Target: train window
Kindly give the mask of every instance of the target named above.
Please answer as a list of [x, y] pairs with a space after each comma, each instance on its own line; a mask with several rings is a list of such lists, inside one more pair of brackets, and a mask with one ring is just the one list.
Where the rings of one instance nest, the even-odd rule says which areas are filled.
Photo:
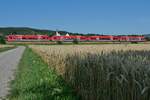
[[92, 40], [96, 40], [96, 38], [89, 38]]
[[109, 38], [99, 38], [99, 40], [112, 40]]
[[65, 38], [65, 40], [72, 40], [72, 38]]
[[139, 40], [139, 38], [129, 38], [129, 40]]
[[141, 38], [141, 40], [144, 40], [144, 38]]

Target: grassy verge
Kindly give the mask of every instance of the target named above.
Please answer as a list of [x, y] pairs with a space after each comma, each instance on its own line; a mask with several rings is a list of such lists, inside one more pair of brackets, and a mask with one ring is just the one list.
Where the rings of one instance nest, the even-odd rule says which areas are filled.
[[7, 97], [12, 100], [75, 100], [77, 99], [74, 93], [71, 88], [67, 85], [66, 85], [64, 81], [61, 77], [56, 75], [56, 74], [53, 70], [49, 69], [47, 64], [43, 62], [43, 60], [38, 55], [34, 53], [31, 49], [27, 48], [24, 53], [19, 65], [18, 71], [16, 73], [16, 79], [12, 82], [12, 86], [11, 95]]
[[17, 47], [15, 46], [13, 47], [8, 47], [0, 48], [0, 52], [6, 51]]
[[[60, 44], [56, 42], [53, 42], [50, 41], [46, 42], [7, 42], [7, 44], [18, 45], [90, 45], [88, 44], [95, 45], [108, 44], [131, 44], [131, 42], [78, 42], [78, 44], [76, 44], [72, 42], [61, 42]], [[143, 44], [147, 42], [141, 43], [143, 42], [138, 42], [138, 44]]]

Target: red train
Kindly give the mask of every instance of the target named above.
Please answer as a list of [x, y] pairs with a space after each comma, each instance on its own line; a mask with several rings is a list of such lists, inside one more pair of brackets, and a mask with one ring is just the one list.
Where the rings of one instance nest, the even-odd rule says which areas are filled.
[[70, 42], [76, 40], [80, 41], [80, 42], [84, 41], [95, 42], [106, 41], [104, 42], [108, 41], [110, 42], [113, 41], [120, 41], [135, 42], [144, 42], [145, 40], [144, 36], [115, 36], [109, 35], [93, 36], [68, 36], [70, 35], [62, 36], [58, 35], [54, 36], [42, 35], [9, 35], [7, 36], [6, 37], [6, 38], [8, 42], [23, 41], [59, 41]]

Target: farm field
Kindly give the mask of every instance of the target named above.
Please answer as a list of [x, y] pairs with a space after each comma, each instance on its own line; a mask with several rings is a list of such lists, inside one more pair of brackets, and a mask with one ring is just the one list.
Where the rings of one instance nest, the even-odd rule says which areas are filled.
[[122, 51], [135, 50], [142, 51], [142, 50], [146, 51], [145, 50], [149, 51], [150, 49], [150, 48], [148, 44], [110, 44], [104, 45], [106, 44], [98, 45], [92, 45], [88, 44], [90, 45], [66, 45], [68, 46], [64, 45], [50, 45], [52, 46], [44, 45], [29, 45], [29, 47], [36, 51], [44, 52], [47, 53], [51, 52], [60, 54], [61, 53], [65, 55], [68, 54], [72, 54], [77, 52], [88, 53], [95, 53], [108, 52], [115, 51], [124, 50]]
[[12, 45], [0, 45], [0, 48], [12, 47], [15, 47]]
[[12, 49], [16, 47], [13, 45], [0, 45], [0, 52], [6, 51]]
[[71, 85], [79, 96], [84, 100], [149, 100], [150, 98], [150, 46], [147, 44], [110, 44], [108, 45], [67, 45], [69, 46], [63, 45], [54, 45], [50, 46], [42, 45], [30, 45], [29, 47], [35, 52], [42, 57], [44, 61], [48, 64], [49, 67], [57, 72], [57, 74], [61, 75], [66, 82]]

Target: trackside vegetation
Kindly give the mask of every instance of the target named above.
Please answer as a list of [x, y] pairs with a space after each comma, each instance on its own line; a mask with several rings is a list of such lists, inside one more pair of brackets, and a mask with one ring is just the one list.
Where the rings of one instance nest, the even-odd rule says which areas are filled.
[[0, 36], [0, 44], [6, 44], [5, 38], [2, 36]]
[[0, 48], [0, 52], [2, 52], [13, 49], [14, 48], [16, 48], [16, 46], [9, 46], [11, 47], [7, 46], [9, 47], [4, 47]]
[[69, 85], [65, 83], [63, 79], [54, 72], [53, 70], [49, 69], [48, 65], [45, 63], [43, 61], [40, 56], [39, 56], [31, 50], [32, 49], [27, 48], [24, 53], [22, 58], [18, 66], [18, 71], [16, 71], [16, 77], [14, 81], [12, 81], [11, 89], [12, 87], [11, 94], [7, 97], [11, 100], [78, 100], [78, 99], [74, 92]]

